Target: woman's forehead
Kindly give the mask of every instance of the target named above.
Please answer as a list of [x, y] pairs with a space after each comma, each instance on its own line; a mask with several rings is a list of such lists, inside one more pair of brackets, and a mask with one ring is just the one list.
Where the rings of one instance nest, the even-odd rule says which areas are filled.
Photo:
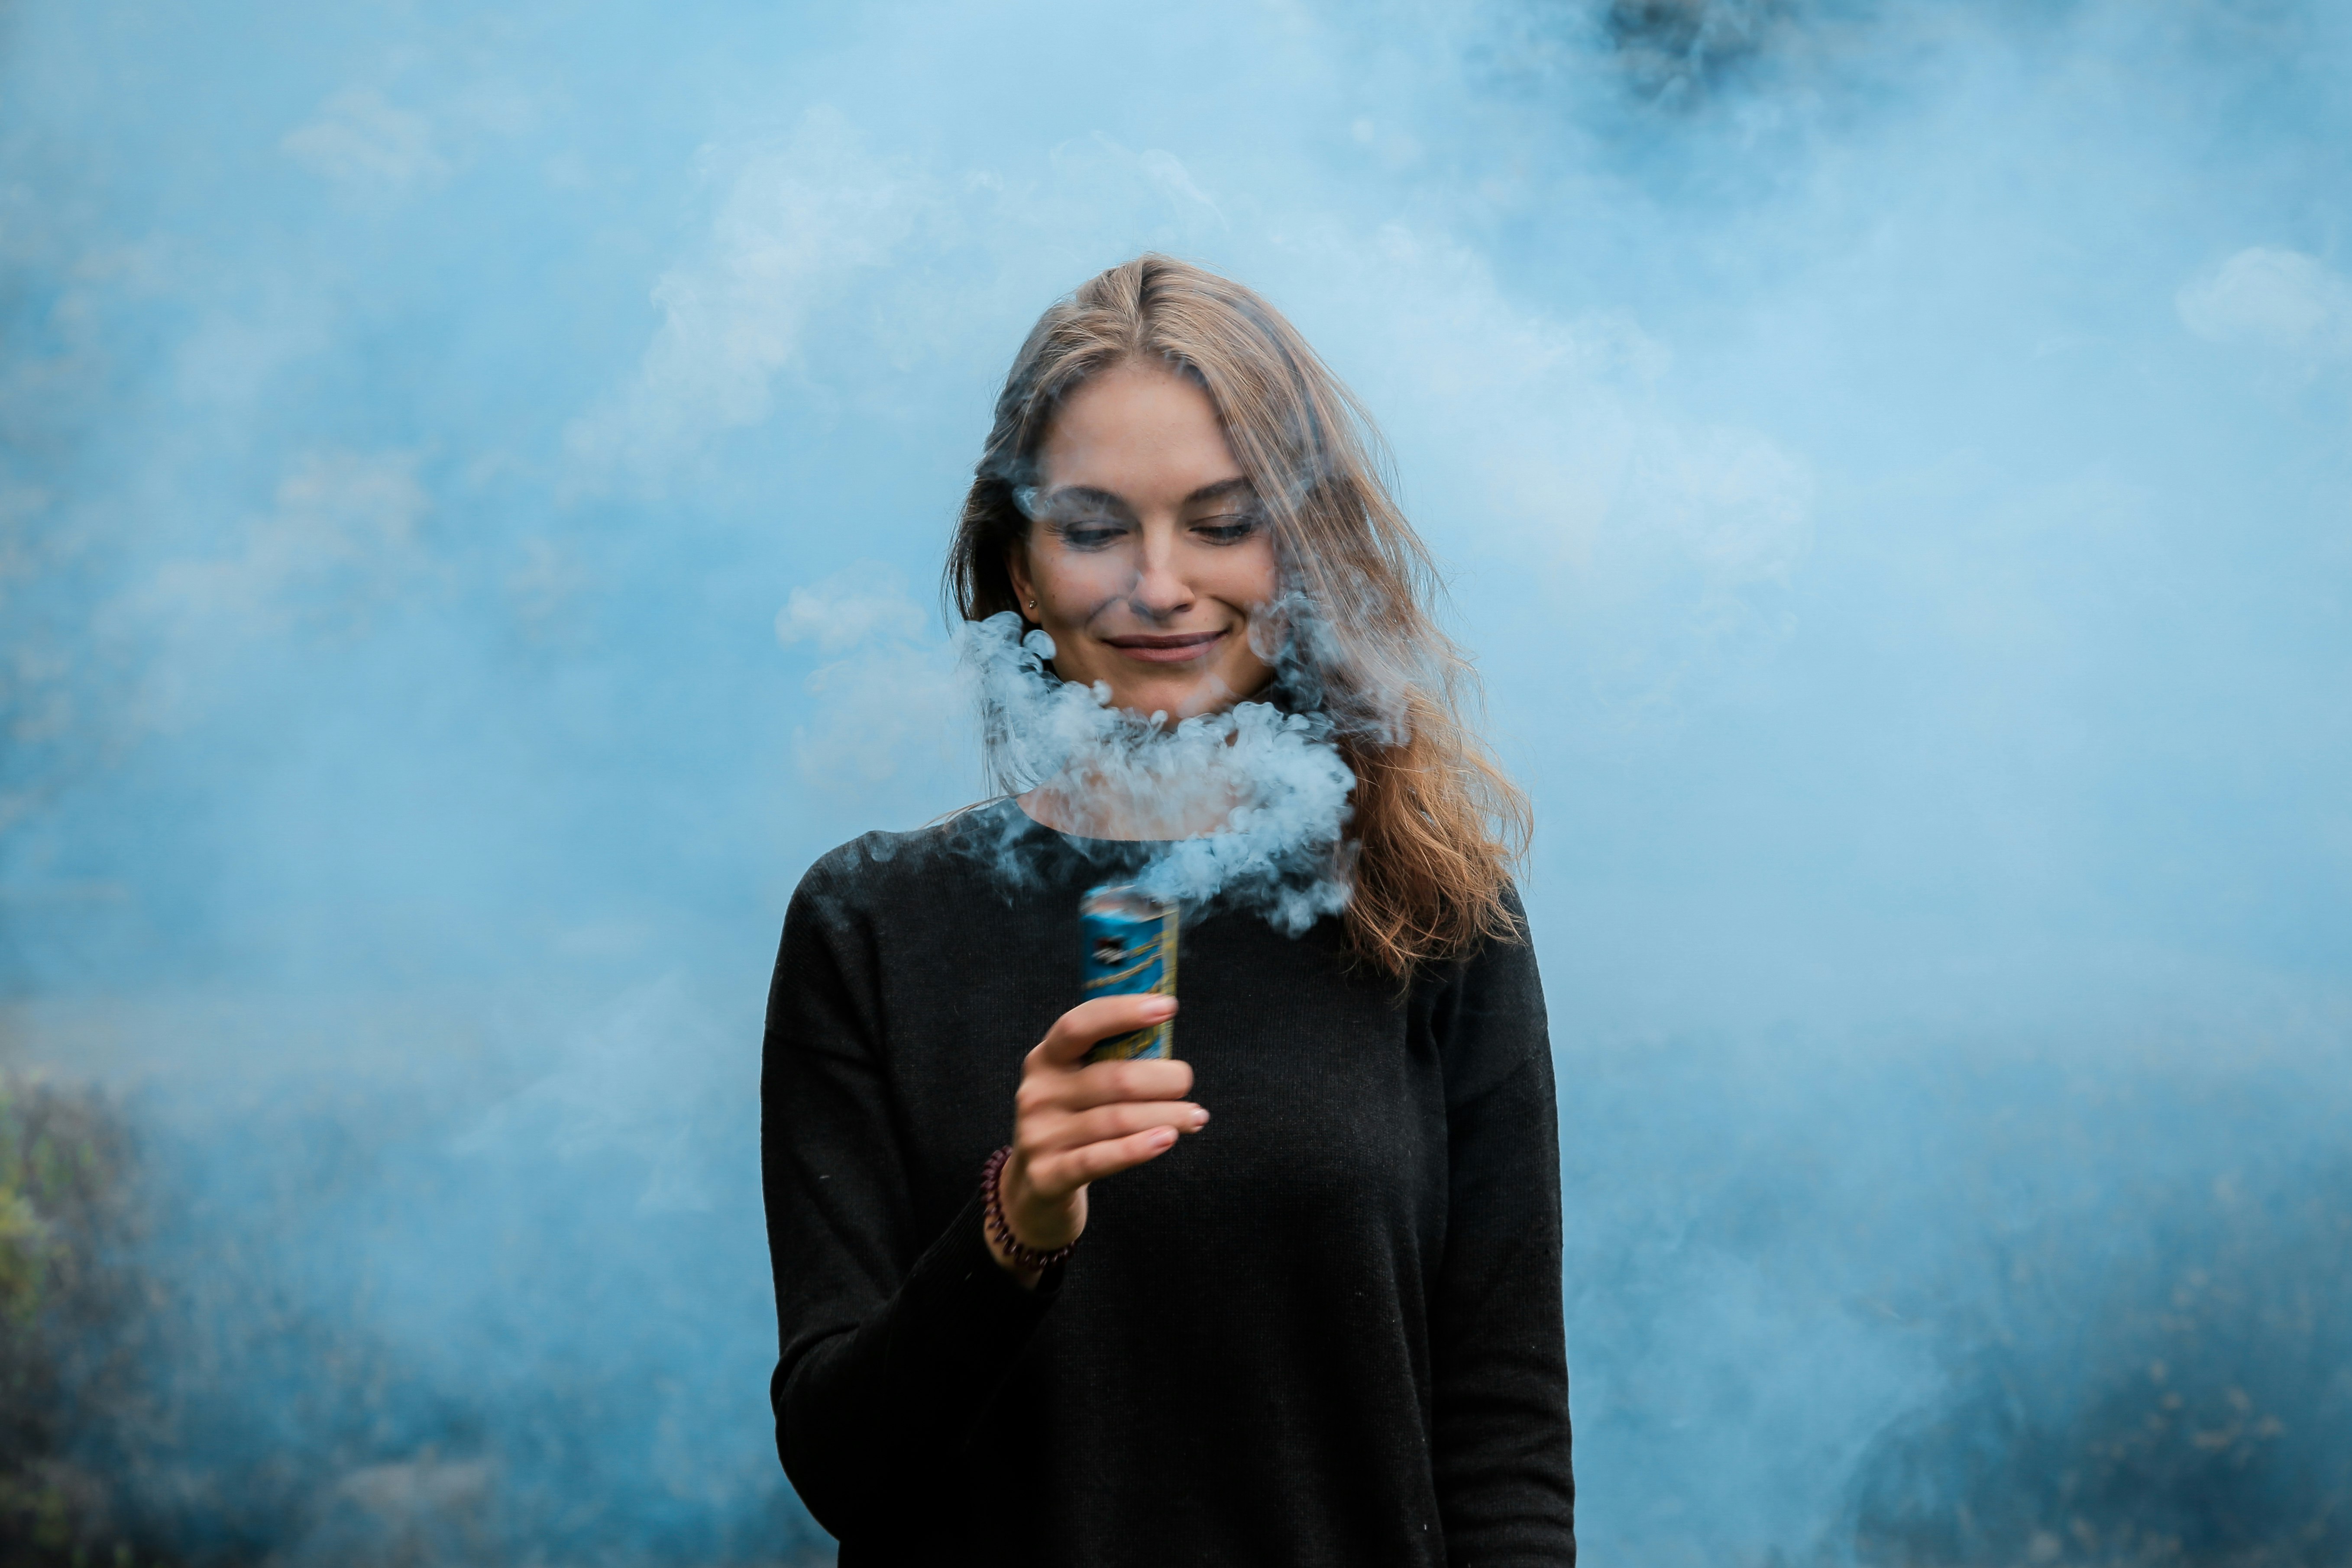
[[1040, 476], [1047, 491], [1083, 488], [1101, 490], [1132, 501], [1181, 501], [1207, 489], [1244, 479], [1211, 399], [1193, 381], [1157, 365], [1125, 364], [1096, 375], [1066, 398], [1055, 414], [1040, 449]]

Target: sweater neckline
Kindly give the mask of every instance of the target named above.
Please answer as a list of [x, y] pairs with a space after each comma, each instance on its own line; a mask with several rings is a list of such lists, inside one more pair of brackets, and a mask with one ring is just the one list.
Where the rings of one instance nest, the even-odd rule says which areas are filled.
[[1016, 795], [1001, 797], [1003, 805], [1030, 827], [1076, 847], [1081, 847], [1090, 857], [1117, 852], [1148, 853], [1152, 850], [1165, 848], [1187, 840], [1147, 838], [1104, 838], [1072, 834], [1043, 822], [1029, 814]]

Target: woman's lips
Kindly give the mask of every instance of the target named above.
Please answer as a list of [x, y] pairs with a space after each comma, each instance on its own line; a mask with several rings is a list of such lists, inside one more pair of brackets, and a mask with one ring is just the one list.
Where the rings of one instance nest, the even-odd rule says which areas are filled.
[[1204, 655], [1227, 634], [1223, 631], [1161, 635], [1140, 635], [1103, 638], [1104, 642], [1130, 658], [1155, 663], [1175, 663], [1190, 661]]

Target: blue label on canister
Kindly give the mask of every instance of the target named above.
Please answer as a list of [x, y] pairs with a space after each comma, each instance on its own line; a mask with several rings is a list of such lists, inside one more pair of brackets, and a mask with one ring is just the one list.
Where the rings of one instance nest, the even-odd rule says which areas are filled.
[[[1175, 995], [1178, 930], [1177, 906], [1126, 884], [1097, 888], [1085, 895], [1080, 910], [1085, 997], [1154, 993]], [[1164, 1020], [1139, 1031], [1098, 1043], [1089, 1054], [1089, 1061], [1172, 1057], [1172, 1020]]]

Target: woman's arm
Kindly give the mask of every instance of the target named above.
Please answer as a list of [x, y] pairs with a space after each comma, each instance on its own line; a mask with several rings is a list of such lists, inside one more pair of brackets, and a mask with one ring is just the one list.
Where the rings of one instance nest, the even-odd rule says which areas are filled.
[[[1455, 1564], [1570, 1568], [1574, 1562], [1573, 1501], [1562, 1292], [1559, 1157], [1553, 1073], [1542, 996], [1532, 950], [1523, 941], [1490, 942], [1434, 999], [1432, 1020], [1446, 1070], [1449, 1137], [1448, 1229], [1433, 1320], [1435, 1479], [1449, 1560]], [[1511, 911], [1526, 925], [1515, 897]]]
[[[910, 1525], [899, 1477], [946, 1473], [1052, 1301], [1060, 1272], [1018, 1269], [987, 1237], [979, 1188], [940, 1235], [923, 1236], [912, 1212], [907, 1159], [882, 1065], [877, 944], [823, 863], [803, 882], [789, 910], [770, 999], [762, 1075], [763, 1176], [782, 1349], [772, 1388], [780, 1457], [803, 1501], [836, 1537], [881, 1538]], [[1072, 1242], [1085, 1227], [1088, 1184], [1155, 1157], [1208, 1115], [1182, 1099], [1192, 1069], [1177, 1060], [1084, 1063], [1090, 1045], [1167, 1015], [1173, 999], [1142, 994], [1091, 999], [1064, 1014], [1028, 1057], [1015, 1103], [1005, 1108], [1013, 1152], [1000, 1185], [1013, 1237], [1041, 1252]]]
[[1055, 1278], [1029, 1289], [996, 1263], [985, 1241], [977, 1193], [940, 1235], [917, 1235], [905, 1158], [880, 1067], [875, 945], [822, 865], [803, 881], [789, 910], [769, 1002], [762, 1073], [762, 1165], [769, 1239], [778, 1302], [781, 1358], [771, 1386], [780, 1457], [803, 1503], [835, 1537], [886, 1537], [908, 1519], [892, 1513], [892, 1477], [942, 1474], [1054, 1298]]

